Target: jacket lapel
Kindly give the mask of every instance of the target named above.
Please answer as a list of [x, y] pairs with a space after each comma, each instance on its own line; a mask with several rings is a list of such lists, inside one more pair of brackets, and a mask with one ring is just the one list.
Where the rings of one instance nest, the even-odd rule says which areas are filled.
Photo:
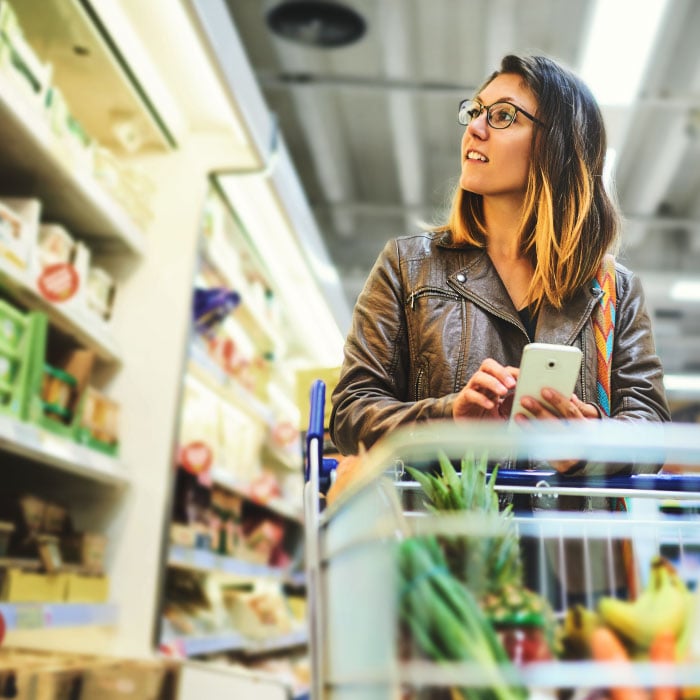
[[[485, 251], [476, 251], [467, 265], [448, 276], [448, 285], [481, 308], [524, 329], [517, 312], [500, 278]], [[579, 289], [563, 310], [558, 311], [545, 303], [539, 311], [535, 341], [544, 342], [571, 345], [589, 318], [601, 291], [593, 288], [592, 283]]]

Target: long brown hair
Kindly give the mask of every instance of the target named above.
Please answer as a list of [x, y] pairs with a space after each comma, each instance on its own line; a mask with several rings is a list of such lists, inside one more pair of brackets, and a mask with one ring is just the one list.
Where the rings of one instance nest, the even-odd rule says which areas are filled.
[[[500, 69], [488, 78], [482, 89], [500, 74], [515, 74], [521, 76], [538, 101], [537, 116], [545, 124], [536, 126], [532, 145], [531, 158], [519, 236], [521, 252], [530, 259], [535, 271], [528, 294], [528, 302], [537, 308], [545, 299], [558, 310], [571, 297], [577, 288], [593, 279], [605, 254], [616, 251], [620, 225], [619, 212], [603, 185], [603, 170], [607, 141], [602, 115], [594, 97], [583, 81], [570, 71], [548, 57], [507, 55], [502, 60]], [[435, 230], [451, 231], [454, 242], [486, 248], [486, 237], [481, 196], [458, 187], [453, 198], [448, 222]]]

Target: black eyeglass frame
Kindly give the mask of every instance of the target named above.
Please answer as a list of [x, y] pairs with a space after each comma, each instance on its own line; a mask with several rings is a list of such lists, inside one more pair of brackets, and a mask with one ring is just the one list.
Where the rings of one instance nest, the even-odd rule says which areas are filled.
[[[508, 101], [500, 100], [490, 105], [484, 105], [481, 101], [476, 98], [465, 98], [460, 101], [458, 111], [458, 121], [462, 126], [466, 126], [479, 117], [484, 110], [486, 110], [487, 120], [489, 126], [494, 129], [501, 130], [505, 129], [515, 123], [518, 113], [521, 113], [533, 122], [541, 126], [545, 124], [522, 108]], [[490, 110], [497, 105], [507, 105], [516, 110], [512, 121], [503, 126], [494, 125], [491, 121], [491, 114]], [[462, 107], [467, 103], [475, 103], [481, 106], [481, 109], [477, 115], [465, 123], [460, 118]]]

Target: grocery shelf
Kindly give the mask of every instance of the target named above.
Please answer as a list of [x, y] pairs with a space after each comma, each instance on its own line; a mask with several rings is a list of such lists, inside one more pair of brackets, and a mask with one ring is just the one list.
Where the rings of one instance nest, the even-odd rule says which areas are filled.
[[285, 582], [298, 582], [303, 574], [295, 572], [291, 572], [286, 568], [275, 567], [249, 562], [232, 557], [220, 555], [208, 550], [171, 545], [169, 550], [168, 565], [211, 572], [216, 572], [244, 578], [270, 578]]
[[298, 507], [292, 503], [281, 498], [276, 498], [263, 501], [255, 498], [250, 495], [250, 488], [249, 484], [242, 482], [234, 477], [231, 473], [218, 466], [214, 465], [211, 470], [211, 475], [213, 483], [232, 491], [246, 499], [279, 515], [297, 522], [303, 523], [303, 510], [300, 503]]
[[[261, 353], [273, 352], [283, 344], [281, 336], [275, 329], [261, 307], [253, 301], [254, 295], [250, 287], [241, 279], [234, 279], [226, 268], [218, 262], [222, 257], [218, 252], [214, 242], [205, 237], [203, 239], [202, 254], [207, 264], [216, 269], [225, 280], [229, 287], [240, 294], [241, 301], [234, 311], [233, 316], [240, 324], [244, 331]], [[223, 259], [227, 259], [224, 254]]]
[[43, 297], [35, 288], [27, 272], [19, 269], [9, 261], [0, 257], [0, 282], [15, 299], [25, 304], [32, 309], [46, 313], [51, 323], [64, 333], [71, 336], [82, 346], [95, 352], [100, 359], [115, 363], [121, 361], [121, 352], [109, 326], [96, 315], [91, 313], [86, 309], [82, 311], [69, 305], [54, 304]]
[[274, 424], [274, 418], [271, 411], [249, 391], [236, 382], [210, 360], [202, 352], [198, 351], [195, 344], [190, 344], [190, 359], [187, 366], [187, 374], [203, 385], [222, 400], [270, 427]]
[[268, 639], [254, 640], [233, 631], [218, 634], [195, 636], [174, 637], [161, 643], [161, 651], [183, 657], [191, 657], [227, 651], [237, 651], [249, 655], [263, 654], [305, 645], [308, 643], [308, 633], [306, 629], [301, 629], [285, 635]]
[[8, 416], [0, 415], [0, 449], [68, 472], [94, 480], [120, 486], [126, 486], [129, 482], [129, 477], [123, 465], [119, 460], [58, 436], [33, 424], [21, 421]]
[[8, 76], [0, 72], [0, 131], [3, 135], [0, 145], [0, 175], [2, 179], [13, 184], [14, 191], [21, 187], [21, 196], [34, 196], [42, 201], [42, 220], [59, 222], [79, 237], [104, 239], [113, 243], [116, 248], [126, 249], [140, 255], [144, 253], [145, 243], [143, 234], [126, 212], [91, 175], [74, 168], [60, 153], [59, 146], [43, 113], [41, 103], [22, 91]]
[[4, 619], [6, 629], [11, 630], [47, 629], [65, 627], [107, 626], [116, 624], [118, 617], [117, 605], [111, 604], [56, 603], [0, 603], [0, 613]]

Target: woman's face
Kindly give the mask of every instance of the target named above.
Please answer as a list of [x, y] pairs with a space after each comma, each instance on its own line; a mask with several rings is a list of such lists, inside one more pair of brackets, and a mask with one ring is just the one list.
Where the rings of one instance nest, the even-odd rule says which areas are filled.
[[[486, 109], [465, 128], [461, 143], [462, 165], [460, 183], [462, 189], [487, 197], [507, 197], [523, 199], [526, 188], [531, 152], [531, 146], [535, 124], [521, 113], [517, 114], [514, 122], [505, 129], [493, 129], [487, 122]], [[537, 102], [534, 95], [524, 82], [521, 76], [514, 74], [500, 74], [477, 95], [481, 103], [488, 106], [501, 101], [509, 102], [537, 117]]]

